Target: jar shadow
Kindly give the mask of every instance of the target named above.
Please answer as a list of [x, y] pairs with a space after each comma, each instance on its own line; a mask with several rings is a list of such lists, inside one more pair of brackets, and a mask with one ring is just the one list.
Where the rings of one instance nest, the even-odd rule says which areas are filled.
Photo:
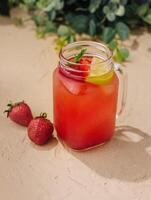
[[104, 145], [100, 147], [89, 150], [84, 152], [80, 152], [70, 151], [73, 156], [74, 156], [98, 174], [107, 178], [113, 178], [126, 181], [135, 182], [140, 182], [150, 178], [151, 176], [151, 137], [146, 133], [137, 128], [129, 126], [120, 126], [116, 128], [115, 134], [112, 140]]

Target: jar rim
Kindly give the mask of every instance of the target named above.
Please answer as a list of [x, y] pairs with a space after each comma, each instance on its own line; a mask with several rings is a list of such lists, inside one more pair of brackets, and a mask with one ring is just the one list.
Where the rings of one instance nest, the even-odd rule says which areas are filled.
[[[107, 69], [104, 73], [104, 74], [108, 72], [113, 69], [113, 67], [112, 62], [113, 64], [112, 57], [112, 51], [105, 45], [104, 44], [92, 41], [77, 41], [79, 42], [74, 42], [67, 45], [62, 48], [59, 54], [60, 61], [59, 68], [62, 73], [69, 77], [79, 80], [84, 80], [85, 78], [85, 76], [83, 76], [83, 70], [81, 70], [81, 67], [87, 65], [85, 66], [89, 66], [88, 69], [84, 70], [85, 75], [86, 74], [89, 74], [92, 68], [97, 65], [100, 66], [103, 64], [106, 68]], [[76, 54], [72, 53], [80, 49], [82, 50], [82, 46], [83, 48], [87, 48], [89, 50], [83, 55], [92, 57], [92, 56], [96, 57], [101, 58], [99, 62], [95, 62], [88, 64], [83, 64], [70, 61], [68, 60], [71, 58]], [[76, 66], [76, 68], [72, 67], [75, 66]], [[99, 75], [100, 74], [96, 75], [99, 76]]]
[[59, 57], [62, 63], [63, 61], [64, 65], [65, 63], [69, 63], [69, 65], [72, 64], [70, 65], [75, 65], [75, 63], [78, 67], [78, 65], [82, 66], [80, 65], [85, 65], [85, 64], [76, 63], [68, 60], [69, 59], [65, 57], [64, 54], [65, 51], [71, 48], [75, 48], [79, 46], [91, 46], [99, 50], [102, 50], [103, 47], [105, 53], [106, 53], [107, 58], [103, 59], [98, 62], [91, 64], [93, 63], [89, 64], [86, 64], [89, 66], [97, 65], [98, 64], [107, 63], [111, 61], [113, 54], [111, 50], [104, 44], [98, 42], [92, 41], [78, 41], [76, 42], [75, 42], [68, 44], [61, 49], [59, 53]]

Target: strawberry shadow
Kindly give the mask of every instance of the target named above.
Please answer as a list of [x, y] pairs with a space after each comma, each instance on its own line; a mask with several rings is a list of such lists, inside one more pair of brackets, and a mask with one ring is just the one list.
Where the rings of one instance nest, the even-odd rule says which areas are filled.
[[111, 179], [112, 178], [132, 182], [140, 182], [150, 178], [151, 176], [151, 137], [146, 133], [137, 128], [129, 126], [118, 126], [116, 130], [115, 134], [112, 140], [104, 145], [84, 152], [76, 152], [68, 149], [70, 153], [94, 171], [101, 176]]
[[58, 142], [56, 138], [53, 138], [49, 140], [46, 144], [41, 146], [39, 145], [37, 145], [31, 142], [32, 147], [37, 150], [42, 151], [49, 151], [53, 149], [57, 144]]

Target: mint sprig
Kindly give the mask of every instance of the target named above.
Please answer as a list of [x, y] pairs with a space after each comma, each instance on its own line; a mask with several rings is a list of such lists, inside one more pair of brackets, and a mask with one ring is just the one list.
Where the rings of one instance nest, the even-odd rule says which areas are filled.
[[75, 63], [78, 63], [85, 53], [86, 53], [87, 49], [85, 48], [86, 49], [82, 49], [80, 53], [75, 55], [74, 60]]

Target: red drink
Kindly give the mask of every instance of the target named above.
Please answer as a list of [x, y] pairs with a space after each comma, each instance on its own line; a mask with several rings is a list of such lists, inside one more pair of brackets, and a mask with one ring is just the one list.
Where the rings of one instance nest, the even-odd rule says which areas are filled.
[[103, 143], [111, 139], [113, 135], [115, 126], [116, 110], [117, 105], [118, 89], [118, 80], [117, 76], [110, 65], [110, 72], [112, 69], [112, 76], [106, 83], [98, 84], [91, 83], [86, 81], [85, 77], [80, 77], [73, 71], [68, 71], [71, 67], [69, 66], [65, 68], [64, 64], [60, 62], [60, 63], [54, 72], [53, 82], [54, 100], [54, 122], [58, 137], [66, 144], [73, 149], [80, 150], [86, 149]]

